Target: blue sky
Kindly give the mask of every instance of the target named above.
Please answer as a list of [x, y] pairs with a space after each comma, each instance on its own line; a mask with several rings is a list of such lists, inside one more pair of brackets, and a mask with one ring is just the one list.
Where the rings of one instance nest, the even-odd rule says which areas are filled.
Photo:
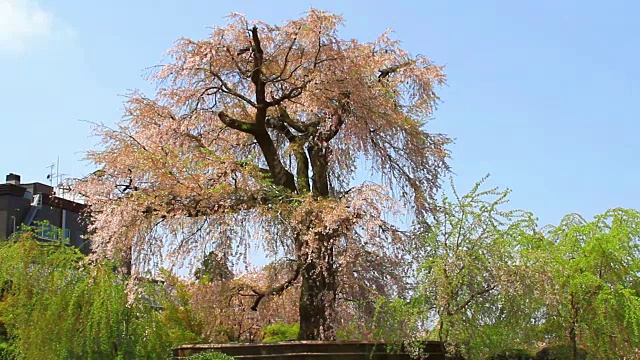
[[640, 168], [639, 118], [640, 49], [638, 45], [640, 2], [630, 1], [417, 1], [191, 1], [140, 0], [136, 1], [0, 0], [0, 153], [0, 174], [17, 171], [25, 180], [46, 182], [47, 166], [60, 157], [60, 172], [79, 177], [92, 169], [82, 162], [83, 152], [97, 144], [86, 121], [112, 123], [120, 119], [122, 95], [135, 88], [150, 92], [152, 88], [142, 77], [145, 68], [158, 64], [174, 40], [182, 36], [203, 38], [209, 25], [223, 24], [223, 17], [234, 10], [254, 19], [276, 23], [297, 16], [312, 6], [344, 15], [346, 21], [343, 36], [369, 41], [390, 27], [410, 52], [424, 54], [446, 67], [449, 84], [438, 91], [443, 100], [428, 129], [455, 137], [452, 163], [459, 189], [466, 190], [486, 173], [492, 174], [489, 184], [513, 189], [512, 206], [533, 211], [543, 223], [555, 223], [566, 213], [579, 212], [589, 217], [612, 207], [638, 207]]

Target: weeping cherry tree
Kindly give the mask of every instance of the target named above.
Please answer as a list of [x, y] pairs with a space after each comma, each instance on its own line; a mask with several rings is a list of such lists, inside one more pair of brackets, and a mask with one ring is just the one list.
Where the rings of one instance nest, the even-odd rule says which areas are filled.
[[[387, 31], [371, 43], [339, 38], [338, 30], [344, 21], [340, 16], [312, 9], [300, 18], [277, 25], [249, 21], [241, 14], [231, 14], [225, 27], [217, 27], [203, 40], [180, 39], [168, 53], [167, 62], [152, 74], [157, 90], [151, 98], [135, 91], [126, 99], [124, 119], [114, 128], [96, 126], [102, 145], [87, 156], [100, 170], [75, 184], [91, 206], [93, 245], [99, 254], [112, 255], [128, 251], [135, 265], [163, 255], [176, 261], [214, 250], [230, 258], [256, 244], [269, 253], [291, 259], [296, 264], [284, 282], [268, 289], [251, 288], [257, 310], [261, 298], [280, 294], [296, 283], [302, 284], [299, 305], [300, 339], [331, 339], [336, 336], [332, 311], [341, 290], [341, 279], [347, 276], [363, 254], [375, 253], [381, 265], [397, 262], [405, 240], [388, 215], [399, 211], [418, 217], [429, 212], [429, 205], [442, 175], [448, 171], [448, 136], [425, 131], [438, 99], [433, 90], [446, 79], [441, 69], [424, 56], [408, 54]], [[356, 172], [381, 180], [355, 184]], [[375, 273], [377, 264], [367, 264]]]

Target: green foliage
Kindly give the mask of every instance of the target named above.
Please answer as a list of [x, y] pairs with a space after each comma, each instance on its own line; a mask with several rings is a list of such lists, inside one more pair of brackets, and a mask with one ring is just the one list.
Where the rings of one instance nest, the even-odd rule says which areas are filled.
[[591, 359], [607, 359], [636, 356], [636, 349], [640, 348], [640, 211], [624, 209], [612, 209], [590, 221], [574, 214], [565, 217], [559, 225], [538, 230], [532, 215], [526, 212], [501, 210], [509, 191], [481, 190], [482, 180], [467, 195], [459, 196], [453, 187], [453, 200], [446, 196], [442, 198], [438, 213], [423, 223], [416, 254], [420, 257], [414, 296], [408, 301], [381, 301], [378, 308], [379, 337], [392, 341], [394, 333], [401, 336], [444, 341], [452, 352], [459, 352], [467, 358], [483, 358], [508, 355], [495, 353], [495, 349], [518, 348], [534, 352], [540, 350], [539, 344], [551, 344], [553, 349], [571, 349], [571, 357], [582, 358], [588, 352]]
[[233, 360], [234, 358], [225, 354], [219, 352], [213, 351], [208, 351], [210, 352], [205, 352], [199, 353], [195, 355], [189, 356], [188, 359], [195, 360]]
[[300, 327], [298, 323], [292, 324], [275, 323], [268, 326], [264, 329], [264, 335], [263, 342], [267, 343], [278, 342], [297, 339]]
[[234, 275], [226, 259], [214, 251], [210, 251], [204, 258], [200, 266], [195, 270], [194, 275], [197, 280], [207, 283], [210, 283], [216, 281], [228, 281], [233, 279]]
[[380, 296], [376, 303], [376, 309], [373, 321], [374, 334], [372, 334], [374, 339], [384, 340], [390, 343], [395, 343], [399, 344], [406, 340], [411, 339], [415, 333], [419, 332], [419, 321], [423, 315], [423, 307], [421, 303], [422, 299], [417, 297], [408, 303], [401, 299], [388, 299]]
[[[514, 339], [525, 341], [530, 338], [519, 324], [526, 321], [526, 302], [519, 300], [531, 298], [530, 290], [525, 281], [519, 281], [529, 272], [519, 261], [519, 251], [522, 242], [536, 236], [534, 216], [527, 212], [503, 210], [509, 191], [501, 191], [497, 189], [481, 190], [484, 179], [474, 186], [469, 193], [460, 197], [452, 183], [452, 197], [443, 196], [436, 213], [423, 223], [423, 230], [418, 237], [419, 246], [415, 253], [419, 253], [418, 281], [414, 297], [406, 305], [409, 309], [399, 310], [403, 307], [395, 305], [396, 310], [410, 315], [415, 314], [413, 327], [425, 338], [447, 342], [452, 352], [458, 352], [469, 358], [480, 358], [500, 348], [530, 345], [526, 343], [514, 343]], [[400, 328], [409, 328], [408, 324], [400, 324]]]
[[15, 350], [11, 344], [3, 341], [0, 341], [0, 360], [14, 360], [15, 358]]
[[131, 359], [146, 358], [161, 359], [167, 356], [172, 345], [167, 328], [161, 325], [158, 313], [142, 300], [128, 305], [126, 282], [113, 271], [113, 264], [99, 263], [90, 266], [79, 252], [73, 248], [37, 242], [28, 231], [20, 234], [20, 238], [0, 244], [0, 284], [5, 284], [0, 303], [0, 316], [4, 321], [11, 345], [19, 359], [29, 360], [64, 359]]
[[541, 284], [546, 292], [545, 307], [548, 317], [544, 329], [553, 342], [585, 347], [594, 357], [606, 359], [624, 356], [635, 356], [635, 350], [640, 347], [640, 211], [626, 209], [612, 209], [588, 221], [576, 214], [566, 216], [557, 227], [550, 228], [546, 234], [552, 243], [545, 255], [551, 260], [547, 262], [547, 272], [552, 281]]
[[[566, 345], [557, 345], [555, 346], [549, 346], [542, 349], [537, 353], [534, 359], [537, 360], [555, 360], [574, 359], [573, 350], [572, 346]], [[576, 353], [575, 360], [588, 360], [595, 358], [587, 353], [587, 351], [581, 348], [578, 348]]]
[[[204, 331], [204, 326], [199, 315], [191, 305], [191, 298], [192, 294], [187, 284], [181, 281], [175, 276], [162, 268], [161, 273], [165, 283], [164, 287], [158, 288], [159, 287], [146, 292], [155, 296], [148, 298], [162, 308], [162, 311], [156, 314], [162, 326], [167, 332], [167, 341], [175, 345], [201, 342]], [[165, 288], [171, 289], [166, 293]]]
[[66, 237], [62, 229], [58, 227], [53, 225], [47, 220], [41, 221], [34, 221], [33, 226], [29, 226], [21, 225], [21, 231], [26, 231], [34, 233], [35, 235], [39, 237], [60, 245], [70, 245], [70, 239]]
[[533, 360], [534, 356], [528, 351], [523, 349], [508, 349], [496, 353], [491, 356], [486, 359], [488, 360]]

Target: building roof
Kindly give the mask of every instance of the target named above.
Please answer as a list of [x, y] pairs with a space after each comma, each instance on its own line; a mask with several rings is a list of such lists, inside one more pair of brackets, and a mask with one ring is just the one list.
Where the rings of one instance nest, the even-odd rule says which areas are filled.
[[56, 195], [51, 195], [43, 194], [43, 204], [52, 206], [74, 212], [79, 213], [86, 209], [88, 207], [84, 204], [78, 203], [70, 200], [55, 196]]
[[27, 189], [19, 185], [9, 184], [10, 183], [6, 183], [4, 184], [0, 184], [0, 196], [5, 195], [10, 195], [14, 196], [23, 197]]
[[16, 185], [14, 184], [6, 183], [4, 184], [0, 184], [0, 196], [9, 196], [24, 197], [26, 192], [28, 191], [42, 194], [42, 203], [51, 206], [78, 213], [82, 212], [87, 206], [83, 204], [59, 197], [55, 196], [53, 193], [53, 188], [47, 185], [39, 183], [32, 183]]

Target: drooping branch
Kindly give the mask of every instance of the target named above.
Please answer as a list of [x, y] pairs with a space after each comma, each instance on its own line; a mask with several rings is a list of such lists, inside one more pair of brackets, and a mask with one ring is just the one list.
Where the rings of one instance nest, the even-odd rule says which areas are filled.
[[255, 108], [257, 106], [255, 102], [250, 99], [239, 92], [235, 90], [217, 73], [210, 68], [209, 73], [220, 82], [220, 86], [216, 87], [211, 87], [211, 89], [215, 89], [223, 92], [239, 99], [243, 101], [251, 106]]
[[494, 284], [486, 287], [470, 295], [468, 299], [453, 310], [449, 309], [447, 309], [447, 315], [451, 316], [463, 310], [476, 298], [492, 291], [498, 287]]
[[331, 112], [332, 121], [327, 132], [322, 135], [322, 141], [327, 142], [334, 138], [339, 132], [345, 122], [345, 117], [349, 112], [349, 107], [348, 100], [351, 94], [345, 91], [341, 93], [339, 99], [337, 99], [337, 104], [333, 108]]
[[252, 72], [248, 69], [243, 67], [240, 62], [239, 62], [237, 57], [252, 49], [252, 47], [247, 47], [237, 51], [235, 57], [229, 47], [225, 47], [226, 51], [229, 56], [234, 62], [236, 68], [240, 74], [246, 77], [250, 77]]
[[289, 63], [289, 57], [297, 41], [298, 36], [300, 29], [299, 27], [287, 49], [286, 55], [285, 55], [282, 68], [278, 76], [277, 75], [277, 79], [282, 79], [283, 76], [286, 70]]
[[273, 196], [267, 192], [239, 193], [237, 192], [232, 195], [223, 197], [218, 201], [214, 201], [208, 196], [203, 197], [195, 195], [185, 197], [169, 194], [166, 199], [158, 203], [147, 205], [142, 211], [143, 215], [165, 217], [169, 215], [179, 215], [191, 218], [207, 216], [213, 216], [225, 213], [228, 214], [236, 212], [273, 202]]
[[260, 303], [266, 296], [273, 295], [279, 295], [283, 293], [287, 289], [294, 285], [300, 274], [301, 270], [301, 265], [297, 264], [295, 269], [292, 275], [283, 283], [277, 286], [267, 290], [262, 290], [255, 288], [251, 288], [251, 291], [256, 295], [256, 299], [250, 309], [256, 312]]

